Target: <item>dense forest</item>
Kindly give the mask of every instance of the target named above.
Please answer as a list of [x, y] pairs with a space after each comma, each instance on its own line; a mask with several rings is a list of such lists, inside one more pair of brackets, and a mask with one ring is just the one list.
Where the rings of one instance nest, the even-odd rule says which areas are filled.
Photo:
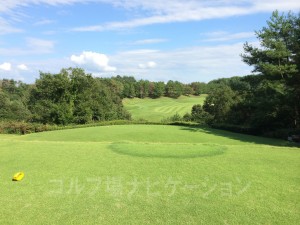
[[8, 121], [24, 121], [33, 123], [67, 125], [68, 124], [84, 124], [99, 121], [116, 120], [121, 119], [130, 120], [131, 116], [123, 107], [122, 98], [159, 98], [163, 96], [177, 98], [182, 95], [194, 95], [209, 94], [203, 105], [194, 105], [191, 112], [181, 117], [176, 114], [172, 120], [189, 121], [209, 125], [214, 127], [255, 134], [266, 134], [270, 133], [274, 136], [283, 136], [280, 132], [285, 133], [299, 129], [300, 115], [300, 17], [292, 14], [282, 15], [275, 11], [265, 27], [255, 33], [260, 43], [260, 48], [245, 43], [244, 52], [241, 56], [243, 61], [254, 68], [255, 74], [241, 77], [224, 78], [212, 81], [208, 83], [198, 82], [187, 84], [171, 80], [166, 83], [162, 82], [153, 82], [146, 80], [137, 80], [132, 76], [119, 76], [108, 78], [96, 78], [79, 68], [62, 69], [59, 74], [41, 73], [35, 84], [26, 84], [22, 82], [6, 79], [0, 80], [0, 119]]

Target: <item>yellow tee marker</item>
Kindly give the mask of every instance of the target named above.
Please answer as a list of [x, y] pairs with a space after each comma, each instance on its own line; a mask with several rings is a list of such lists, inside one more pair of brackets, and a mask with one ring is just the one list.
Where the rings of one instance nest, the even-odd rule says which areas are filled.
[[15, 181], [19, 181], [23, 179], [24, 177], [24, 172], [19, 172], [14, 175], [12, 180]]

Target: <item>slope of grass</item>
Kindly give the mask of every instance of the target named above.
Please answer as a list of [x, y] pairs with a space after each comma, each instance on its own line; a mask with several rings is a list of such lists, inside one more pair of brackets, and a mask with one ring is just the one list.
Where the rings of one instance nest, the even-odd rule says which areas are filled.
[[182, 116], [186, 113], [190, 113], [193, 105], [198, 104], [203, 104], [203, 103], [207, 95], [203, 95], [199, 96], [182, 96], [177, 99], [175, 99], [164, 97], [157, 99], [149, 99], [151, 98], [141, 99], [137, 98], [131, 99], [124, 99], [123, 102], [125, 108], [132, 114], [132, 118], [137, 120], [140, 119], [144, 119], [149, 121], [160, 122], [164, 118], [172, 116], [176, 113]]
[[[261, 138], [204, 128], [151, 125], [126, 125], [75, 129], [38, 133], [22, 136], [0, 135], [0, 197], [1, 201], [0, 216], [0, 224], [175, 224], [299, 224], [300, 172], [300, 149], [280, 140]], [[11, 182], [12, 173], [23, 170], [26, 178], [19, 182]]]

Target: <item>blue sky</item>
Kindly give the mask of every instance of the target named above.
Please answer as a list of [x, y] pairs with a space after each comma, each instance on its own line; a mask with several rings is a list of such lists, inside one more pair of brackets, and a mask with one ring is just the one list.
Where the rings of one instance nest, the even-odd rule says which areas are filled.
[[251, 68], [242, 62], [240, 56], [243, 51], [243, 45], [246, 41], [258, 46], [254, 31], [262, 28], [270, 17], [272, 12], [277, 9], [281, 12], [292, 11], [297, 14], [300, 9], [300, 1], [290, 0], [243, 0], [239, 1], [225, 0], [101, 0], [0, 0], [0, 78], [10, 78], [30, 83], [39, 77], [39, 71], [45, 72], [58, 73], [61, 68], [80, 67], [96, 76], [108, 77], [118, 75], [131, 75], [139, 79], [147, 79], [153, 81], [159, 81], [178, 80], [182, 82], [202, 81], [207, 82], [217, 78], [251, 74]]

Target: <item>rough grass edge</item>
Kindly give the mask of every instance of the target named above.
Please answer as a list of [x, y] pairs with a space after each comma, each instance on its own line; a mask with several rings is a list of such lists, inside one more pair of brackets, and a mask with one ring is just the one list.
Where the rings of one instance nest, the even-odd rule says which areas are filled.
[[180, 121], [176, 122], [151, 122], [143, 120], [115, 120], [111, 121], [104, 121], [86, 124], [72, 124], [64, 126], [63, 125], [43, 124], [35, 123], [31, 123], [19, 121], [0, 121], [0, 134], [18, 134], [22, 135], [41, 132], [50, 131], [69, 129], [83, 128], [92, 127], [102, 126], [115, 125], [135, 125], [133, 124], [140, 125], [178, 125], [182, 125], [197, 126], [198, 124], [190, 122], [184, 122]]

